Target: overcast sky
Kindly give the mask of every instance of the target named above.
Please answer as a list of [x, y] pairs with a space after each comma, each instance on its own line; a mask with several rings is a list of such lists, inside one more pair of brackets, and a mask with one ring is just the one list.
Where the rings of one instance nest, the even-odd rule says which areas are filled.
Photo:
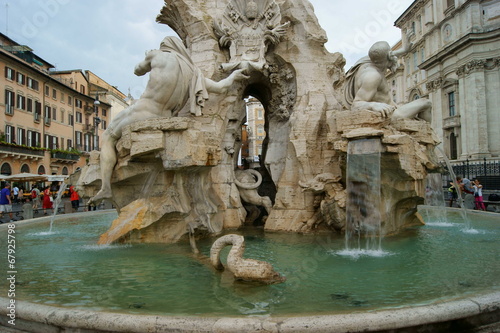
[[[31, 47], [38, 56], [55, 66], [57, 70], [77, 69], [90, 70], [126, 94], [130, 91], [136, 99], [144, 90], [147, 77], [136, 77], [133, 73], [134, 66], [142, 60], [146, 50], [155, 49], [165, 36], [175, 34], [168, 26], [156, 23], [155, 19], [163, 5], [164, 0], [1, 0], [0, 31], [19, 43]], [[400, 30], [393, 26], [394, 22], [414, 0], [309, 0], [313, 5], [320, 24], [326, 32], [329, 40], [325, 47], [331, 52], [341, 52], [347, 60], [346, 70], [358, 59], [366, 54], [368, 49], [375, 41], [386, 40], [392, 45], [400, 39]]]

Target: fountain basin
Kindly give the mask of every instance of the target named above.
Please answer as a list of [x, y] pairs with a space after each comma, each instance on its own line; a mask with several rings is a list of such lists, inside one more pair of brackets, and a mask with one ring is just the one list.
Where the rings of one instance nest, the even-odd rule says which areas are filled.
[[[87, 329], [96, 332], [160, 332], [169, 329], [183, 331], [305, 331], [383, 331], [431, 324], [440, 327], [469, 327], [498, 322], [500, 296], [496, 277], [500, 272], [496, 243], [498, 214], [479, 214], [483, 220], [477, 226], [478, 234], [462, 233], [461, 222], [452, 222], [450, 226], [412, 228], [406, 235], [385, 239], [382, 257], [347, 257], [341, 254], [343, 241], [341, 237], [265, 234], [247, 231], [247, 257], [267, 260], [289, 279], [283, 285], [261, 286], [235, 283], [225, 275], [219, 275], [191, 256], [188, 244], [160, 245], [120, 245], [103, 248], [94, 245], [101, 229], [105, 229], [116, 213], [105, 212], [68, 215], [56, 218], [53, 235], [42, 235], [47, 226], [47, 218], [17, 223], [16, 230], [19, 257], [16, 296], [17, 329], [27, 324], [30, 332], [50, 332], [49, 326]], [[451, 263], [461, 255], [445, 251], [455, 251], [454, 244], [477, 246], [484, 243], [492, 246], [481, 249], [474, 260], [480, 263], [470, 266], [466, 259], [449, 277], [428, 267], [442, 255]], [[436, 247], [446, 234], [451, 234], [450, 248], [439, 251]], [[423, 240], [423, 244], [406, 252], [398, 249], [416, 239]], [[426, 280], [430, 281], [430, 291], [412, 290]], [[213, 240], [199, 241], [200, 250], [205, 254]], [[382, 283], [397, 270], [403, 271], [401, 277]], [[422, 265], [417, 271], [411, 271], [412, 260], [420, 261]], [[2, 297], [0, 311], [5, 312], [9, 299]], [[95, 226], [96, 216], [105, 219], [100, 227]], [[484, 271], [465, 272], [463, 266], [475, 270], [487, 267]], [[65, 244], [61, 244], [70, 234], [76, 237]], [[3, 314], [1, 324], [11, 328]], [[1, 225], [0, 235], [5, 236], [6, 225]], [[411, 252], [417, 253], [414, 259], [408, 258]], [[147, 265], [139, 265], [149, 257]], [[125, 260], [134, 268], [123, 265]], [[151, 265], [160, 270], [150, 271]], [[397, 257], [409, 259], [406, 263]], [[359, 284], [354, 290], [349, 287]], [[485, 275], [491, 279], [482, 280]], [[155, 293], [159, 299], [153, 299]]]

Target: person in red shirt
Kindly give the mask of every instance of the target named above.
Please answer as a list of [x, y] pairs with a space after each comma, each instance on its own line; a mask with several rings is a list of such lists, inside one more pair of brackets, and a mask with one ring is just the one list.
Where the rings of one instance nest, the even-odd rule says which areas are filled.
[[47, 209], [49, 209], [53, 208], [53, 201], [51, 197], [50, 187], [48, 186], [47, 185], [44, 189], [43, 194], [43, 200], [42, 207], [44, 210], [44, 215], [47, 215]]
[[79, 196], [74, 186], [70, 186], [69, 193], [70, 191], [70, 200], [72, 205], [73, 211], [73, 212], [77, 212], [79, 207]]

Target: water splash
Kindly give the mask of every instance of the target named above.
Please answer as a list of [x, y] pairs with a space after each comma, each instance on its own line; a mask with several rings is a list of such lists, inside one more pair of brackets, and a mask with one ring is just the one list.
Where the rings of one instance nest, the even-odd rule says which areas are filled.
[[347, 257], [352, 258], [350, 259], [356, 260], [362, 257], [376, 257], [380, 258], [389, 256], [395, 254], [390, 252], [382, 250], [377, 250], [357, 249], [344, 249], [346, 250], [342, 250], [333, 252], [333, 254], [340, 256]]
[[62, 199], [62, 196], [66, 189], [68, 184], [67, 184], [63, 182], [60, 186], [56, 199], [54, 201], [53, 214], [51, 218], [49, 232], [52, 232], [53, 224], [54, 220], [58, 210], [60, 204]]

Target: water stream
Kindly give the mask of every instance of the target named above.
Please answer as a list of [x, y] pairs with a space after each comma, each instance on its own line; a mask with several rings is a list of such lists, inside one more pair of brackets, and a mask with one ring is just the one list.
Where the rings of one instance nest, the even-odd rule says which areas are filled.
[[381, 248], [381, 200], [380, 184], [381, 180], [380, 169], [380, 153], [382, 146], [379, 138], [375, 139], [365, 139], [350, 141], [348, 145], [347, 166], [347, 192], [346, 215], [345, 250], [345, 254], [355, 256], [360, 255], [369, 255], [378, 256], [383, 252]]
[[450, 162], [445, 153], [440, 147], [436, 147], [442, 155], [447, 167], [449, 173], [455, 188], [457, 190], [458, 196], [457, 201], [461, 209], [462, 215], [465, 225], [464, 232], [469, 233], [477, 233], [477, 230], [473, 229], [471, 224], [471, 220], [468, 215], [468, 211], [464, 204], [464, 201], [461, 194], [460, 186], [456, 180], [456, 176], [454, 172]]
[[53, 214], [51, 218], [50, 224], [49, 233], [52, 233], [52, 231], [54, 219], [57, 214], [58, 209], [62, 199], [62, 196], [65, 191], [67, 187], [67, 184], [63, 182], [62, 183], [60, 186], [56, 199], [54, 200], [53, 207]]

